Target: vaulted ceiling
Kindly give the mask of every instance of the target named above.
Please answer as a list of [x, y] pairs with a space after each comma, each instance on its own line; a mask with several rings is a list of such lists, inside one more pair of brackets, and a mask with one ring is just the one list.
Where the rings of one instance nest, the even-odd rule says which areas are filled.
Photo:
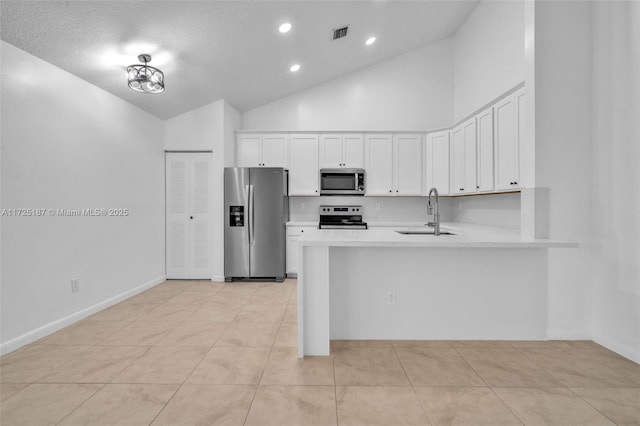
[[[149, 1], [4, 1], [0, 1], [1, 39], [100, 87], [161, 118], [166, 119], [223, 98], [242, 111], [261, 105], [453, 35], [472, 11], [479, 0], [462, 1]], [[136, 56], [146, 52], [153, 56], [151, 64], [165, 71], [166, 91], [156, 95], [136, 93], [127, 87], [126, 66], [139, 62]], [[349, 25], [348, 37], [331, 41], [332, 29]], [[279, 33], [278, 26], [289, 21], [293, 27], [287, 34]], [[365, 47], [365, 40], [372, 35], [377, 38], [374, 44]], [[289, 69], [296, 62], [302, 67], [293, 74]]]

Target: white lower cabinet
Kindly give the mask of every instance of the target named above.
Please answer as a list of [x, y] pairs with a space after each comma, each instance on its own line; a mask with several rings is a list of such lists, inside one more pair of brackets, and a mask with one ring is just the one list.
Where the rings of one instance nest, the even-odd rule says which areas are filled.
[[286, 254], [286, 272], [288, 276], [297, 276], [298, 270], [298, 247], [299, 249], [298, 241], [303, 235], [306, 230], [316, 229], [316, 226], [288, 226], [287, 229]]

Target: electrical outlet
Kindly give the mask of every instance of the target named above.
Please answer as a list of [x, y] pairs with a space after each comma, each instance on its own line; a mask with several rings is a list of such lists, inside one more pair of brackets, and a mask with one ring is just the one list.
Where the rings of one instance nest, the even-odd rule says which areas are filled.
[[71, 292], [74, 293], [79, 292], [80, 288], [80, 283], [78, 278], [74, 278], [76, 279], [71, 279]]
[[387, 293], [387, 304], [394, 305], [396, 304], [396, 293], [393, 291], [391, 291]]

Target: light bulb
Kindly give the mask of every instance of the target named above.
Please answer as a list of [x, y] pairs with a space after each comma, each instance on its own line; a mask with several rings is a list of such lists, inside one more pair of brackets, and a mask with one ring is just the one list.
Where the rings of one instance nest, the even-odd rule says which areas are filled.
[[376, 37], [372, 36], [373, 37], [368, 38], [365, 43], [367, 45], [371, 45], [376, 41]]
[[286, 33], [291, 30], [292, 26], [291, 24], [287, 22], [288, 23], [282, 23], [284, 24], [280, 25], [279, 30], [281, 33]]
[[291, 72], [296, 72], [300, 69], [300, 65], [299, 64], [295, 64], [291, 66], [290, 69]]

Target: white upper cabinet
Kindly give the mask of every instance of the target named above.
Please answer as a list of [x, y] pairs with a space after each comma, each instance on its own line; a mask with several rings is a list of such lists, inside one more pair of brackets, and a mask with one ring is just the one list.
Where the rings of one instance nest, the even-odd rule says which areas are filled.
[[365, 179], [366, 195], [393, 195], [393, 140], [391, 134], [371, 134], [365, 136]]
[[394, 180], [395, 184], [394, 187], [395, 195], [422, 195], [422, 139], [422, 134], [399, 134], [394, 136], [394, 153], [393, 158]]
[[320, 168], [363, 168], [363, 134], [325, 134], [320, 136]]
[[424, 181], [423, 192], [426, 194], [433, 186], [437, 189], [440, 195], [450, 195], [450, 131], [444, 131], [426, 134], [424, 154]]
[[476, 143], [477, 137], [476, 133], [477, 129], [475, 117], [453, 129], [452, 134], [451, 172], [453, 184], [451, 191], [452, 194], [460, 194], [475, 193], [477, 189], [476, 176]]
[[494, 190], [494, 154], [493, 145], [494, 141], [493, 122], [493, 109], [489, 108], [481, 113], [477, 116], [477, 183], [476, 185], [478, 192], [490, 192]]
[[319, 196], [319, 137], [315, 134], [291, 134], [289, 141], [289, 195], [294, 196]]
[[236, 140], [236, 163], [238, 167], [287, 167], [287, 145], [288, 135], [284, 134], [239, 134]]
[[422, 134], [400, 134], [392, 136], [391, 134], [371, 134], [365, 136], [365, 143], [366, 195], [421, 195], [422, 189], [421, 181], [422, 159]]
[[494, 107], [494, 116], [495, 138], [494, 144], [496, 169], [495, 170], [495, 182], [496, 190], [507, 190], [519, 188], [519, 145], [523, 130], [524, 120], [524, 91], [521, 90], [499, 102]]
[[348, 134], [343, 136], [343, 161], [344, 167], [351, 168], [364, 168], [364, 138], [362, 134]]

